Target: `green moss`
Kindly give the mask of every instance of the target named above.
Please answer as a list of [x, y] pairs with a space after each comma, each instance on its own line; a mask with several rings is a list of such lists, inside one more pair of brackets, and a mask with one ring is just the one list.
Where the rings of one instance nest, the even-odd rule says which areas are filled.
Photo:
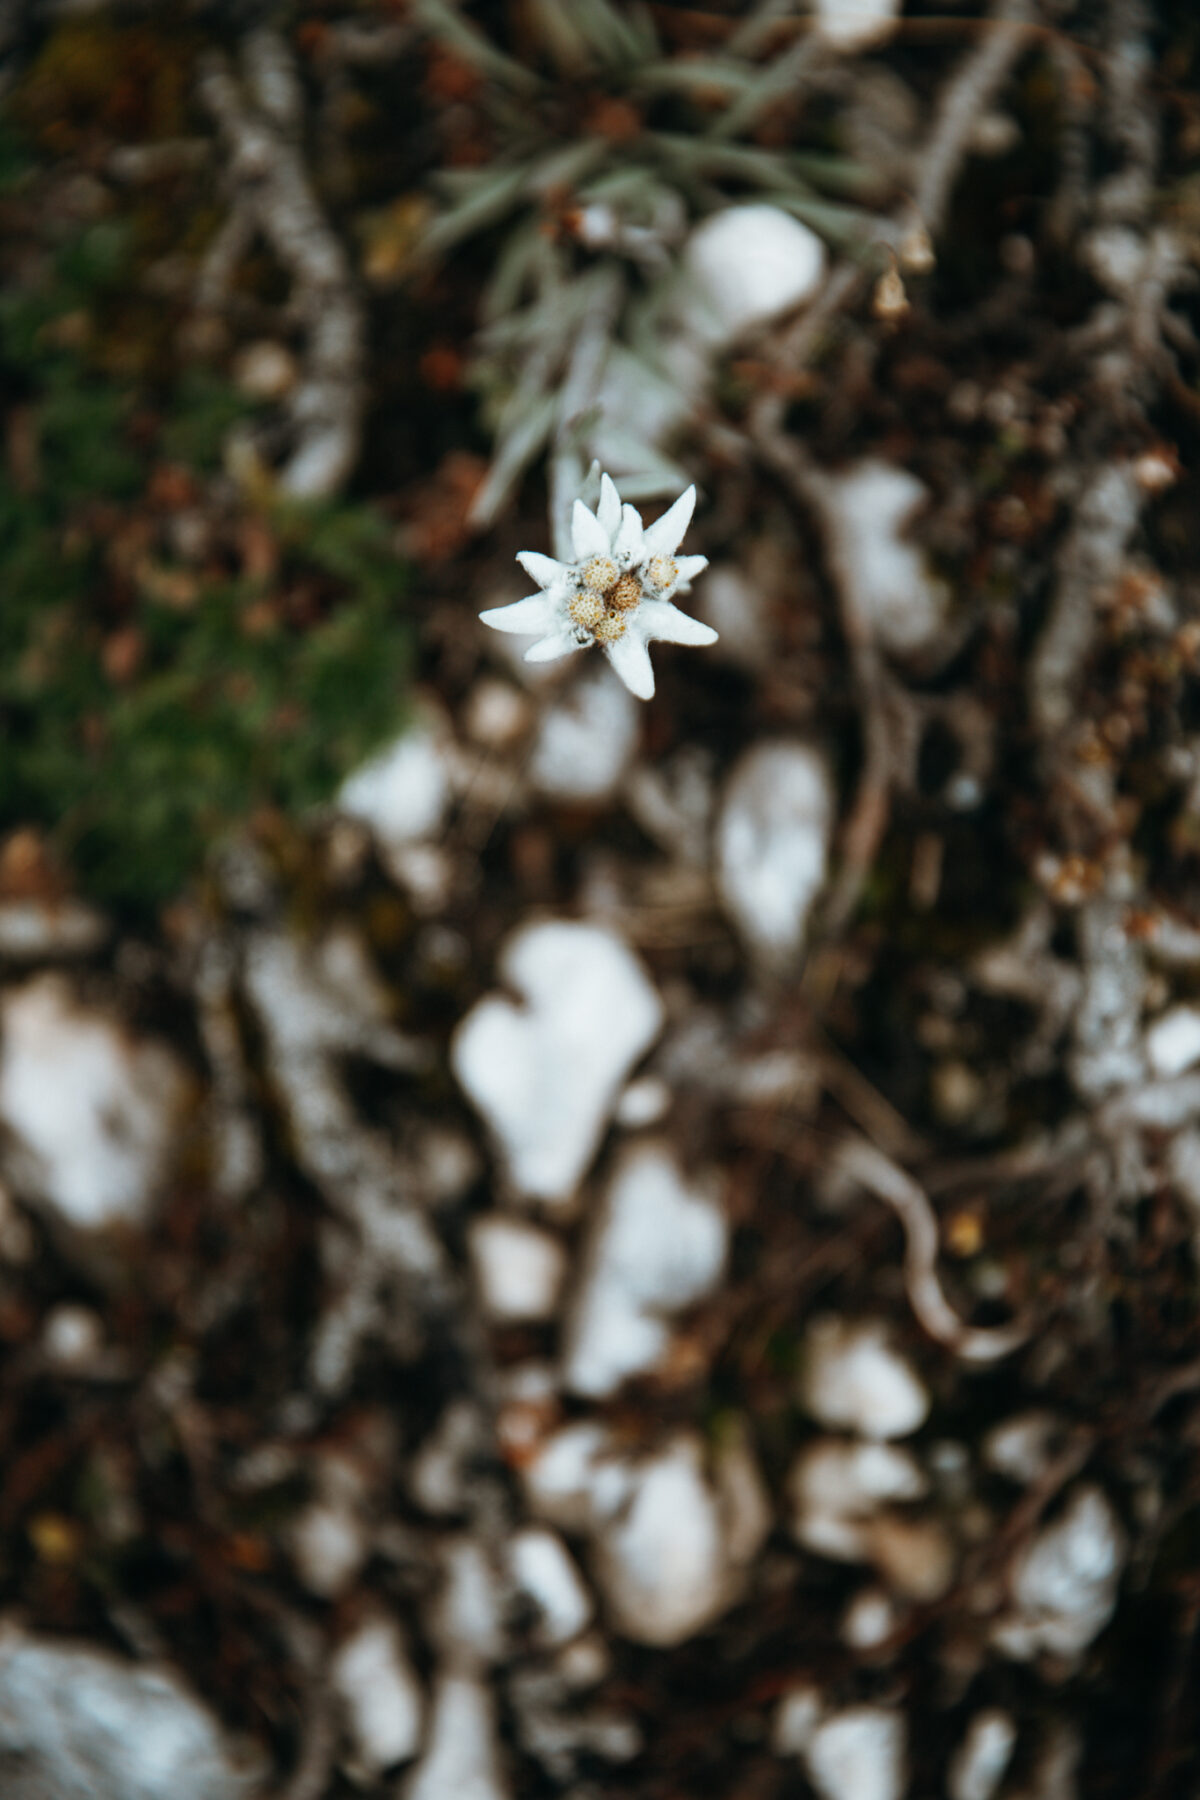
[[[6, 577], [0, 639], [0, 832], [31, 824], [51, 836], [86, 891], [143, 910], [167, 899], [197, 870], [211, 841], [263, 806], [295, 811], [327, 798], [344, 775], [402, 722], [410, 638], [397, 601], [403, 585], [383, 521], [368, 507], [343, 503], [304, 508], [236, 498], [210, 475], [228, 428], [247, 407], [229, 387], [207, 372], [186, 369], [164, 389], [108, 376], [94, 351], [95, 305], [119, 277], [121, 240], [106, 227], [69, 247], [42, 292], [16, 294], [0, 305], [0, 360], [19, 395], [17, 439], [27, 447], [0, 470], [0, 552]], [[184, 511], [201, 520], [204, 546], [184, 558], [171, 533]]]

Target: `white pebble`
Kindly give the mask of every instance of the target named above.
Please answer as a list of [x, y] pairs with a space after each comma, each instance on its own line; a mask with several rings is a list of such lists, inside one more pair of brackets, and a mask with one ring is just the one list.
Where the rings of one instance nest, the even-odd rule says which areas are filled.
[[473, 1538], [459, 1535], [441, 1546], [443, 1581], [433, 1611], [431, 1632], [442, 1654], [460, 1668], [493, 1662], [502, 1650], [499, 1605], [493, 1572], [482, 1546]]
[[845, 1429], [871, 1439], [894, 1439], [917, 1431], [928, 1416], [930, 1401], [926, 1390], [909, 1363], [889, 1344], [886, 1327], [879, 1321], [852, 1322], [831, 1314], [812, 1320], [805, 1338], [802, 1401], [809, 1413], [826, 1427]]
[[362, 1622], [334, 1653], [330, 1668], [331, 1682], [343, 1708], [352, 1749], [352, 1771], [369, 1783], [392, 1765], [411, 1759], [419, 1749], [424, 1697], [397, 1622], [386, 1616], [372, 1616]]
[[254, 400], [270, 402], [280, 400], [292, 390], [298, 377], [298, 367], [295, 357], [283, 344], [273, 340], [257, 340], [245, 346], [236, 358], [232, 369], [234, 382], [242, 393]]
[[715, 349], [756, 325], [763, 324], [813, 298], [827, 265], [823, 242], [809, 228], [780, 209], [762, 202], [724, 207], [694, 229], [683, 251], [686, 326], [693, 335]]
[[997, 1707], [980, 1711], [972, 1718], [963, 1741], [953, 1758], [948, 1771], [947, 1788], [949, 1800], [992, 1800], [1008, 1766], [1016, 1741], [1016, 1726], [1010, 1714]]
[[822, 476], [814, 489], [826, 530], [833, 573], [842, 591], [843, 601], [862, 631], [888, 651], [901, 656], [917, 652], [939, 634], [945, 619], [949, 597], [946, 585], [932, 575], [922, 552], [907, 536], [914, 513], [928, 498], [928, 490], [915, 474], [871, 458], [839, 476]]
[[986, 1467], [1021, 1485], [1031, 1485], [1049, 1468], [1057, 1443], [1064, 1435], [1064, 1422], [1056, 1415], [1043, 1409], [1032, 1409], [1012, 1416], [994, 1426], [984, 1437], [981, 1449], [982, 1459]]
[[663, 1006], [640, 964], [618, 936], [603, 928], [564, 920], [527, 925], [509, 939], [500, 957], [499, 975], [520, 1002], [494, 994], [479, 1001], [457, 1030], [450, 1049], [454, 1074], [495, 1135], [511, 1183], [523, 1194], [549, 1202], [569, 1202], [593, 1156], [626, 1077], [657, 1036], [663, 1022]]
[[541, 794], [556, 800], [596, 803], [613, 794], [633, 757], [639, 730], [637, 702], [602, 659], [581, 673], [573, 685], [544, 714], [535, 744], [529, 771], [530, 782]]
[[716, 877], [723, 904], [753, 953], [772, 966], [785, 966], [796, 958], [802, 946], [810, 910], [825, 880], [829, 843], [834, 814], [834, 797], [826, 765], [815, 751], [799, 743], [779, 741], [759, 744], [743, 754], [728, 780], [716, 833]]
[[550, 1434], [522, 1470], [528, 1506], [536, 1517], [566, 1530], [583, 1531], [615, 1514], [627, 1500], [635, 1484], [632, 1464], [618, 1453], [616, 1440], [609, 1428], [597, 1421], [587, 1420], [569, 1424]]
[[864, 1705], [848, 1708], [818, 1723], [805, 1753], [808, 1776], [820, 1800], [900, 1800], [905, 1790], [905, 1723], [900, 1714], [888, 1708]]
[[479, 1296], [486, 1314], [497, 1323], [550, 1320], [556, 1310], [566, 1270], [566, 1253], [561, 1243], [550, 1234], [525, 1221], [494, 1213], [473, 1220], [467, 1237]]
[[900, 1616], [892, 1597], [882, 1588], [870, 1586], [860, 1590], [849, 1603], [842, 1617], [840, 1628], [841, 1639], [851, 1649], [866, 1651], [876, 1648], [887, 1640], [897, 1628]]
[[669, 1087], [657, 1076], [648, 1075], [639, 1078], [629, 1084], [621, 1095], [614, 1114], [616, 1124], [627, 1130], [642, 1129], [659, 1122], [670, 1108], [672, 1096]]
[[823, 1711], [823, 1702], [819, 1692], [813, 1685], [803, 1684], [787, 1691], [780, 1697], [772, 1722], [770, 1743], [773, 1751], [779, 1757], [799, 1757], [805, 1753]]
[[79, 1305], [64, 1303], [53, 1308], [44, 1321], [42, 1333], [42, 1346], [49, 1360], [65, 1368], [78, 1367], [92, 1362], [103, 1348], [104, 1334], [101, 1320], [92, 1309]]
[[343, 783], [337, 802], [340, 811], [367, 824], [384, 848], [392, 849], [435, 834], [441, 826], [451, 795], [448, 725], [430, 706], [391, 744], [372, 757]]
[[1153, 1022], [1146, 1034], [1146, 1052], [1153, 1073], [1160, 1078], [1169, 1078], [1183, 1073], [1200, 1061], [1200, 1009], [1187, 1005], [1179, 1005], [1170, 1009]]
[[815, 21], [817, 31], [821, 38], [833, 48], [843, 52], [854, 52], [884, 41], [895, 29], [903, 0], [816, 0]]
[[510, 1790], [502, 1772], [492, 1697], [486, 1684], [475, 1676], [452, 1670], [441, 1673], [436, 1685], [427, 1743], [420, 1761], [402, 1792], [406, 1800], [509, 1800]]
[[409, 1476], [409, 1486], [413, 1497], [423, 1510], [438, 1517], [450, 1517], [461, 1511], [465, 1505], [466, 1464], [479, 1442], [479, 1422], [475, 1407], [466, 1400], [454, 1400], [447, 1405], [435, 1428], [414, 1457]]
[[1019, 1559], [1012, 1580], [1012, 1609], [993, 1626], [992, 1641], [1001, 1651], [1017, 1660], [1029, 1660], [1044, 1652], [1064, 1658], [1076, 1657], [1102, 1631], [1115, 1609], [1118, 1585], [1126, 1554], [1124, 1534], [1104, 1493], [1096, 1486], [1077, 1487], [1061, 1517], [1044, 1529]]
[[105, 1015], [78, 1005], [67, 982], [49, 973], [8, 991], [0, 1002], [0, 1127], [10, 1140], [3, 1155], [6, 1171], [20, 1195], [40, 1203], [65, 1225], [85, 1232], [145, 1224], [168, 1169], [188, 1091], [188, 1082], [175, 1056], [161, 1043], [134, 1039]]
[[671, 1155], [661, 1146], [640, 1144], [629, 1148], [620, 1160], [593, 1225], [585, 1255], [585, 1274], [569, 1324], [564, 1359], [564, 1378], [569, 1391], [593, 1398], [611, 1396], [629, 1376], [654, 1369], [670, 1345], [670, 1316], [696, 1303], [714, 1288], [724, 1265], [728, 1236], [727, 1220], [709, 1182], [686, 1181]]
[[353, 1508], [335, 1501], [315, 1501], [306, 1507], [294, 1521], [291, 1533], [291, 1550], [298, 1577], [310, 1592], [324, 1599], [336, 1599], [350, 1588], [367, 1558], [369, 1546], [362, 1522]]
[[632, 1493], [622, 1512], [598, 1535], [593, 1564], [615, 1630], [637, 1642], [663, 1648], [679, 1644], [711, 1623], [735, 1597], [737, 1585], [725, 1551], [720, 1510], [715, 1496], [704, 1477], [701, 1441], [694, 1433], [682, 1434], [638, 1467]]
[[551, 1531], [538, 1527], [527, 1527], [518, 1532], [512, 1540], [511, 1552], [513, 1577], [519, 1590], [532, 1604], [537, 1617], [535, 1632], [540, 1645], [549, 1649], [565, 1645], [578, 1636], [591, 1621], [593, 1610], [591, 1598], [576, 1566], [560, 1537]]
[[802, 1545], [833, 1560], [867, 1563], [871, 1558], [873, 1526], [888, 1503], [907, 1502], [925, 1496], [928, 1482], [910, 1452], [886, 1443], [851, 1443], [825, 1438], [803, 1449], [793, 1465], [787, 1482], [793, 1507], [792, 1530]]
[[530, 721], [530, 704], [524, 695], [509, 683], [493, 677], [483, 677], [470, 691], [464, 709], [464, 729], [472, 740], [490, 750], [502, 750], [508, 748], [523, 735]]

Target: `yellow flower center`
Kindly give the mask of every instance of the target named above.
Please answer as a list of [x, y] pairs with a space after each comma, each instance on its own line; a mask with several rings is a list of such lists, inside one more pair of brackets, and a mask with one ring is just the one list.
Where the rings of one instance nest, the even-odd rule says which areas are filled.
[[604, 601], [599, 594], [585, 591], [576, 595], [569, 604], [568, 611], [575, 623], [589, 630], [594, 629], [603, 619], [605, 615]]
[[678, 578], [678, 565], [671, 557], [657, 556], [648, 564], [647, 572], [650, 582], [659, 589], [670, 589]]
[[618, 613], [608, 613], [593, 627], [595, 640], [602, 644], [613, 643], [623, 636], [627, 627], [627, 621]]
[[598, 556], [591, 558], [581, 571], [585, 586], [603, 595], [617, 581], [619, 572], [616, 565], [610, 558]]
[[618, 612], [630, 611], [638, 605], [641, 599], [641, 585], [636, 576], [628, 572], [620, 578], [605, 596], [609, 608]]

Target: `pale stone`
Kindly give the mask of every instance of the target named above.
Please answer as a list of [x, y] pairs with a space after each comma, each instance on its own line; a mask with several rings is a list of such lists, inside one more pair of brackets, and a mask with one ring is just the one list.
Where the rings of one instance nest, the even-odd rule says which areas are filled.
[[838, 51], [852, 53], [885, 41], [895, 30], [901, 12], [902, 0], [815, 0], [815, 24], [820, 37]]
[[400, 1626], [386, 1615], [373, 1615], [364, 1620], [340, 1645], [330, 1661], [330, 1680], [342, 1706], [351, 1746], [353, 1772], [368, 1782], [395, 1764], [412, 1759], [420, 1745], [423, 1705], [422, 1688], [410, 1660]]
[[494, 1134], [510, 1181], [520, 1193], [551, 1203], [568, 1203], [586, 1171], [629, 1072], [658, 1035], [664, 1015], [661, 1002], [635, 957], [613, 931], [587, 924], [556, 920], [525, 926], [509, 939], [500, 957], [499, 974], [520, 1003], [495, 994], [480, 1000], [456, 1031], [450, 1051], [454, 1074]]
[[686, 1181], [667, 1149], [656, 1145], [636, 1145], [623, 1155], [608, 1187], [585, 1251], [585, 1272], [568, 1331], [563, 1374], [569, 1390], [595, 1399], [613, 1394], [629, 1376], [653, 1370], [670, 1346], [670, 1316], [696, 1303], [711, 1291], [721, 1275], [727, 1249], [728, 1225], [710, 1182]]
[[789, 1474], [788, 1487], [793, 1506], [792, 1529], [799, 1542], [815, 1552], [835, 1560], [867, 1563], [871, 1558], [874, 1525], [890, 1503], [908, 1502], [925, 1496], [929, 1484], [911, 1453], [887, 1443], [853, 1443], [823, 1438], [801, 1451]]
[[795, 962], [803, 943], [809, 914], [825, 879], [834, 815], [834, 796], [826, 765], [817, 752], [799, 742], [775, 741], [755, 745], [741, 757], [728, 780], [716, 832], [716, 876], [722, 902], [752, 952], [768, 965], [783, 967]]
[[872, 1586], [860, 1590], [849, 1603], [842, 1617], [840, 1628], [841, 1639], [851, 1649], [866, 1651], [876, 1648], [887, 1640], [897, 1628], [900, 1616], [892, 1597], [882, 1588]]
[[447, 725], [439, 713], [429, 706], [421, 711], [407, 730], [347, 778], [337, 796], [338, 809], [368, 825], [382, 845], [390, 849], [433, 835], [440, 829], [451, 797], [450, 749]]
[[890, 1708], [866, 1705], [847, 1708], [819, 1722], [806, 1749], [807, 1773], [819, 1800], [900, 1800], [906, 1788], [905, 1763], [906, 1735], [904, 1717]]
[[945, 621], [949, 598], [947, 586], [933, 575], [921, 550], [907, 536], [914, 514], [930, 498], [926, 486], [912, 473], [876, 459], [867, 459], [841, 475], [820, 477], [814, 490], [825, 525], [833, 574], [841, 589], [844, 602], [860, 629], [887, 651], [902, 656], [917, 653], [939, 635]]
[[510, 1790], [501, 1766], [493, 1701], [487, 1685], [474, 1675], [451, 1670], [441, 1673], [436, 1685], [426, 1746], [419, 1762], [402, 1792], [406, 1800], [509, 1800]]
[[759, 202], [723, 207], [695, 228], [683, 251], [685, 321], [687, 330], [714, 349], [810, 300], [820, 285], [827, 264], [823, 241], [798, 219], [770, 204]]
[[3, 1161], [17, 1191], [46, 1208], [57, 1221], [82, 1232], [145, 1224], [168, 1169], [190, 1086], [180, 1064], [164, 1044], [132, 1037], [106, 1015], [78, 1004], [66, 980], [48, 973], [7, 992], [0, 1001], [0, 1127], [9, 1139]]
[[559, 1240], [530, 1223], [495, 1212], [473, 1219], [468, 1235], [468, 1244], [481, 1304], [490, 1318], [499, 1323], [548, 1320], [555, 1314], [566, 1270], [566, 1253]]
[[241, 1765], [227, 1746], [214, 1716], [171, 1671], [152, 1665], [135, 1665], [89, 1647], [39, 1639], [10, 1626], [0, 1632], [0, 1789], [7, 1800], [233, 1800], [258, 1789], [257, 1770]]
[[948, 1800], [992, 1800], [1010, 1762], [1017, 1735], [1015, 1722], [1009, 1713], [999, 1708], [990, 1708], [973, 1715], [963, 1741], [950, 1763], [947, 1781]]
[[886, 1328], [880, 1321], [849, 1321], [835, 1315], [824, 1315], [812, 1321], [805, 1336], [802, 1400], [809, 1413], [826, 1427], [845, 1429], [871, 1439], [891, 1439], [905, 1436], [919, 1429], [929, 1414], [929, 1395], [908, 1361], [890, 1345]]
[[544, 714], [533, 749], [528, 778], [535, 789], [552, 800], [596, 804], [613, 795], [633, 757], [639, 733], [638, 703], [602, 658], [581, 670], [576, 680]]
[[545, 1528], [529, 1527], [518, 1532], [512, 1540], [511, 1553], [513, 1578], [519, 1590], [531, 1603], [536, 1616], [535, 1637], [542, 1647], [553, 1648], [565, 1645], [578, 1636], [591, 1621], [593, 1610], [591, 1598], [576, 1566], [560, 1537]]
[[1067, 1659], [1078, 1656], [1104, 1628], [1115, 1610], [1119, 1582], [1126, 1555], [1125, 1538], [1110, 1503], [1100, 1488], [1087, 1484], [1075, 1490], [1063, 1514], [1041, 1532], [1019, 1558], [1011, 1581], [1012, 1607], [993, 1627], [992, 1640], [998, 1649], [1017, 1660], [1029, 1660], [1043, 1652]]
[[1146, 1053], [1152, 1071], [1158, 1078], [1169, 1078], [1183, 1073], [1200, 1061], [1200, 1009], [1189, 1005], [1179, 1005], [1170, 1009], [1153, 1022], [1146, 1033]]

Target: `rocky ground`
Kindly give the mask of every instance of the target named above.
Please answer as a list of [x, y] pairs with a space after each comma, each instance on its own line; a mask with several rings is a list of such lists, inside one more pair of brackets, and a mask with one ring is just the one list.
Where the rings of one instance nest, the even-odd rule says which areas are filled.
[[[286, 535], [277, 495], [331, 500], [352, 476], [386, 518], [414, 674], [403, 726], [316, 806], [263, 799], [164, 900], [41, 813], [27, 691], [0, 684], [16, 775], [0, 853], [0, 1787], [17, 1800], [336, 1800], [340, 1797], [815, 1800], [1183, 1800], [1198, 1784], [1200, 1063], [1196, 210], [1199, 39], [1188, 8], [1114, 0], [1100, 9], [1004, 4], [990, 12], [816, 10], [753, 142], [764, 156], [819, 129], [857, 167], [872, 227], [852, 245], [741, 189], [686, 229], [569, 212], [570, 193], [543, 192], [545, 235], [647, 232], [687, 279], [669, 302], [662, 390], [636, 423], [658, 487], [627, 485], [648, 520], [687, 479], [701, 490], [688, 545], [711, 562], [682, 604], [721, 634], [712, 649], [655, 646], [656, 696], [635, 700], [597, 651], [539, 666], [476, 617], [523, 594], [515, 552], [556, 550], [579, 431], [594, 430], [620, 482], [635, 394], [615, 354], [523, 479], [502, 412], [487, 441], [466, 378], [483, 250], [429, 270], [405, 263], [434, 153], [498, 130], [479, 85], [516, 79], [427, 7], [298, 12], [279, 33], [189, 15], [190, 129], [224, 146], [222, 205], [257, 222], [220, 254], [277, 261], [302, 296], [289, 312], [261, 267], [221, 300], [213, 239], [140, 269], [140, 305], [172, 308], [175, 353], [216, 358], [256, 415], [227, 424], [219, 465], [186, 473], [146, 413], [132, 415], [147, 486], [51, 520], [62, 555], [89, 533], [97, 571], [68, 616], [92, 629], [118, 732], [154, 653], [153, 608], [183, 619], [234, 576], [235, 643], [324, 629], [360, 563]], [[170, 204], [153, 182], [201, 180], [195, 140], [86, 85], [75, 26], [16, 8], [10, 108], [43, 160], [5, 194], [17, 276], [36, 284], [44, 219], [106, 220], [141, 182], [157, 250]], [[38, 496], [37, 393], [13, 380], [3, 530]], [[657, 9], [676, 58], [724, 54], [730, 12]], [[345, 99], [376, 80], [414, 97], [395, 142]], [[157, 22], [115, 10], [119, 51], [153, 70]], [[88, 380], [115, 379], [128, 312], [89, 300], [109, 339]], [[526, 27], [500, 6], [466, 10], [498, 56]], [[631, 129], [609, 111], [586, 125], [619, 159]], [[12, 666], [34, 684], [44, 666], [22, 640]]]

